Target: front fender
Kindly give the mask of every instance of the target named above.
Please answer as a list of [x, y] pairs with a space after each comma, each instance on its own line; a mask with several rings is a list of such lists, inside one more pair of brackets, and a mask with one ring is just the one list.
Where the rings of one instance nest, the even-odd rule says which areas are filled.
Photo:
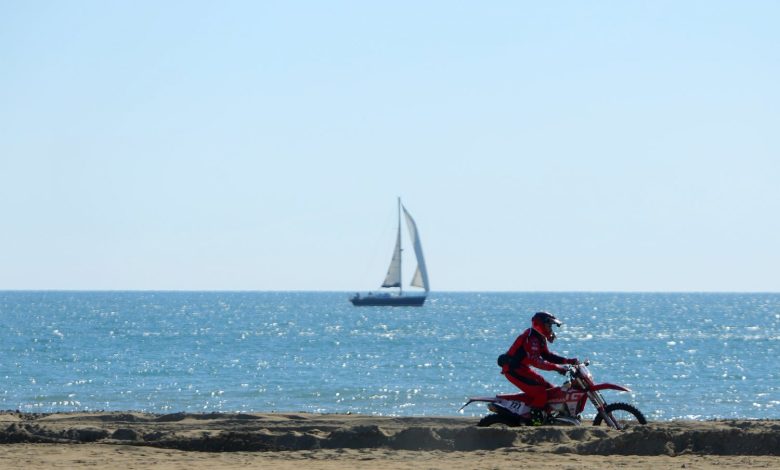
[[616, 384], [608, 383], [600, 383], [602, 384], [597, 384], [592, 387], [592, 390], [597, 391], [608, 389], [621, 391], [626, 392], [631, 392], [631, 389]]

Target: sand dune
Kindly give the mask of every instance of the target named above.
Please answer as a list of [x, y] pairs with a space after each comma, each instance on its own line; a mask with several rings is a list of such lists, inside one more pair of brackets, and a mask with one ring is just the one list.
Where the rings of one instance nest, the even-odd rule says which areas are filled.
[[101, 458], [109, 459], [115, 467], [117, 458], [125, 458], [124, 468], [155, 461], [158, 466], [173, 468], [196, 468], [200, 465], [230, 467], [259, 461], [279, 467], [293, 468], [305, 460], [307, 468], [331, 468], [358, 467], [370, 462], [372, 467], [468, 468], [514, 466], [517, 462], [533, 460], [537, 466], [548, 464], [631, 468], [644, 465], [661, 468], [668, 464], [672, 469], [688, 463], [703, 467], [724, 465], [780, 467], [780, 421], [758, 421], [752, 420], [656, 422], [619, 432], [602, 427], [507, 427], [476, 428], [477, 418], [421, 417], [380, 417], [357, 415], [323, 415], [299, 413], [177, 413], [163, 415], [129, 412], [32, 414], [28, 413], [0, 412], [0, 463], [4, 468], [35, 463], [41, 467], [55, 467], [71, 458], [71, 466], [93, 454], [97, 465]]

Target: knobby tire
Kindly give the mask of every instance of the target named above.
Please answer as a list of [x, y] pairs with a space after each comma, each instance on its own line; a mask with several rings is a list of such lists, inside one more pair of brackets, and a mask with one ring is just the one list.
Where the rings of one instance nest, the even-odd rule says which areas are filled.
[[477, 427], [488, 427], [495, 424], [502, 424], [514, 427], [520, 424], [518, 420], [510, 417], [498, 414], [491, 414], [484, 417], [478, 422]]
[[[634, 416], [638, 424], [644, 425], [648, 423], [642, 412], [632, 405], [625, 403], [613, 403], [606, 406], [605, 411], [607, 413], [611, 413], [615, 411], [624, 411]], [[603, 418], [600, 413], [595, 416], [593, 423], [593, 426], [598, 426], [602, 424]]]

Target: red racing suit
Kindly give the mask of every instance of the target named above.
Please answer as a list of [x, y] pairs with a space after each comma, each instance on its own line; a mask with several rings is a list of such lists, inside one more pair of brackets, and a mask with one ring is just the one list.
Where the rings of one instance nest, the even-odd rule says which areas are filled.
[[548, 400], [547, 390], [554, 387], [548, 382], [540, 375], [531, 369], [531, 366], [544, 370], [561, 372], [565, 369], [558, 364], [575, 364], [577, 359], [568, 359], [557, 355], [549, 351], [546, 338], [533, 328], [529, 328], [516, 339], [506, 354], [511, 361], [503, 365], [501, 373], [512, 383], [526, 393], [530, 400], [529, 405], [535, 408], [544, 408]]

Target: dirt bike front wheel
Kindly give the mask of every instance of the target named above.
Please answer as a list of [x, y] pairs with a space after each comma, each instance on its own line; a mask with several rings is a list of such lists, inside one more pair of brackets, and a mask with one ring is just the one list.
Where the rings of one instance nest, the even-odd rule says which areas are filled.
[[[625, 403], [613, 403], [606, 406], [605, 411], [618, 424], [621, 429], [626, 427], [627, 425], [636, 424], [645, 425], [647, 422], [643, 414], [635, 406]], [[597, 414], [592, 425], [597, 426], [601, 425], [603, 418], [602, 414]]]
[[495, 424], [502, 424], [513, 427], [518, 426], [520, 424], [518, 420], [514, 418], [508, 416], [497, 414], [491, 414], [484, 417], [478, 422], [477, 427], [487, 427], [491, 426]]

